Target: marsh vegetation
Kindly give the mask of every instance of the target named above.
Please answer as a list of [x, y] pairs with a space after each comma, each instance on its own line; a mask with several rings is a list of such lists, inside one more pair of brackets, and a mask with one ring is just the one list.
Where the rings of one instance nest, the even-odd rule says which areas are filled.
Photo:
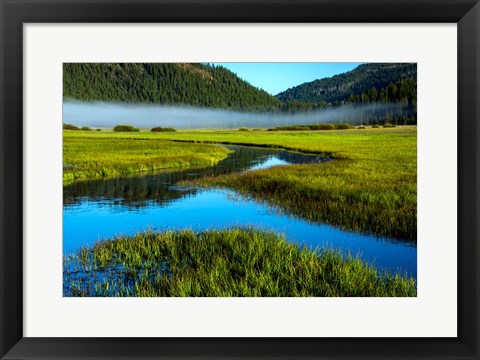
[[[137, 135], [123, 134], [123, 138], [172, 140], [181, 148], [188, 149], [188, 145], [203, 146], [199, 143], [215, 143], [234, 144], [280, 148], [307, 153], [322, 154], [337, 160], [324, 164], [313, 164], [271, 168], [266, 170], [199, 179], [184, 185], [210, 186], [234, 188], [244, 194], [283, 208], [312, 221], [325, 222], [351, 230], [416, 240], [417, 217], [416, 212], [416, 173], [416, 127], [397, 127], [386, 129], [365, 129], [361, 132], [355, 129], [346, 130], [310, 131], [277, 131], [273, 132], [257, 131], [242, 132], [234, 131], [184, 131], [163, 134], [139, 133]], [[113, 141], [114, 134], [103, 132], [100, 136]], [[84, 138], [82, 134], [73, 133], [68, 135], [77, 139]]]
[[267, 297], [314, 296], [318, 297], [335, 296], [395, 296], [399, 297], [416, 296], [416, 285], [414, 279], [406, 279], [382, 273], [354, 257], [344, 257], [327, 249], [312, 251], [287, 242], [282, 235], [250, 228], [234, 228], [226, 230], [213, 230], [198, 232], [188, 230], [157, 233], [151, 232], [139, 233], [132, 237], [122, 237], [99, 242], [90, 248], [82, 248], [75, 254], [64, 259], [64, 293], [68, 296], [137, 296], [141, 297], [164, 296], [201, 296], [205, 297], [262, 296]]
[[[241, 144], [275, 149], [281, 148], [327, 156], [335, 161], [270, 167], [253, 171], [200, 172], [198, 177], [184, 176], [168, 183], [183, 185], [187, 190], [197, 187], [233, 189], [243, 196], [261, 202], [282, 212], [316, 223], [326, 223], [350, 230], [405, 239], [406, 244], [416, 240], [416, 149], [416, 129], [412, 127], [368, 129], [359, 132], [355, 130], [283, 131], [268, 132], [261, 130], [239, 132], [234, 130], [118, 133], [104, 131], [100, 133], [64, 132], [64, 163], [73, 162], [77, 167], [64, 169], [65, 184], [81, 183], [88, 179], [105, 179], [135, 174], [160, 168], [176, 169], [197, 164], [210, 166], [228, 157], [234, 150], [216, 144]], [[160, 263], [166, 268], [160, 271], [158, 259], [138, 262], [133, 267], [123, 268], [123, 256], [133, 259], [145, 259], [145, 254], [131, 248], [107, 263], [99, 261], [98, 252], [106, 243], [113, 254], [121, 249], [111, 244], [122, 244], [148, 237], [148, 244], [156, 246], [168, 237], [172, 239], [191, 238], [190, 234], [216, 240], [203, 243], [213, 255], [217, 250], [219, 236], [243, 239], [256, 235], [250, 246], [257, 246], [259, 242], [286, 241], [284, 235], [277, 231], [248, 228], [215, 230], [159, 232], [135, 235], [110, 240], [65, 254], [65, 296], [208, 296], [307, 296], [415, 296], [415, 280], [402, 272], [397, 273], [375, 268], [360, 257], [354, 259], [336, 250], [315, 252], [313, 248], [290, 243], [300, 259], [307, 254], [316, 258], [318, 264], [327, 259], [335, 263], [335, 267], [327, 266], [322, 271], [349, 274], [353, 268], [364, 275], [354, 279], [343, 279], [336, 291], [332, 285], [340, 279], [332, 277], [330, 284], [314, 284], [317, 277], [298, 278], [303, 288], [295, 288], [295, 282], [286, 287], [287, 277], [283, 277], [286, 286], [274, 287], [271, 282], [277, 271], [254, 283], [251, 277], [257, 273], [247, 271], [244, 278], [233, 270], [244, 258], [230, 258], [223, 252], [224, 262], [233, 265], [222, 270], [215, 265], [198, 278], [192, 274], [197, 267], [180, 269], [173, 265], [177, 276], [174, 280], [165, 259]], [[135, 191], [134, 204], [139, 204], [136, 194], [155, 194], [154, 189], [149, 187], [142, 192], [138, 185], [123, 187]], [[276, 254], [261, 251], [258, 255], [274, 264], [285, 249]], [[225, 276], [225, 271], [231, 275], [214, 287], [206, 278], [214, 279], [213, 274]], [[185, 194], [165, 189], [174, 199]], [[197, 265], [206, 258], [196, 257]], [[111, 174], [97, 169], [111, 169]], [[282, 264], [277, 264], [282, 271], [287, 271]], [[112, 198], [125, 198], [120, 193]], [[76, 173], [76, 178], [66, 175]], [[176, 258], [171, 264], [179, 264]], [[261, 268], [262, 273], [270, 269]]]

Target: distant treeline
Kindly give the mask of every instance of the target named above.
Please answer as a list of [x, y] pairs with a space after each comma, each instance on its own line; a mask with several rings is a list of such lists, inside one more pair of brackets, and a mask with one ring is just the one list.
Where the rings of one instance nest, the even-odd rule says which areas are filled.
[[386, 87], [380, 88], [372, 87], [358, 94], [351, 93], [344, 101], [334, 101], [330, 104], [323, 100], [317, 103], [311, 102], [292, 101], [284, 105], [284, 112], [311, 111], [320, 110], [332, 106], [337, 106], [350, 103], [362, 103], [366, 104], [371, 103], [401, 103], [407, 105], [416, 110], [417, 98], [417, 81], [413, 78], [407, 78], [409, 79], [397, 81], [396, 83], [389, 83]]
[[[63, 123], [63, 129], [66, 130], [71, 130], [78, 131], [76, 130], [88, 131], [92, 131], [92, 129], [90, 127], [86, 126], [82, 126], [81, 128], [72, 124], [67, 123]], [[100, 129], [97, 129], [97, 131], [100, 131]]]
[[[113, 131], [116, 132], [138, 132], [141, 130], [140, 129], [130, 125], [117, 125], [113, 127]], [[92, 129], [87, 126], [79, 127], [75, 125], [67, 123], [63, 123], [63, 130], [67, 130], [80, 131], [78, 130], [87, 131], [92, 131]], [[151, 129], [151, 132], [176, 132], [176, 129], [169, 127], [155, 127]], [[101, 131], [100, 129], [96, 129], [97, 131]]]
[[417, 123], [416, 113], [409, 115], [410, 114], [402, 115], [390, 115], [387, 111], [387, 115], [385, 117], [373, 116], [369, 118], [362, 121], [355, 122], [356, 124], [371, 125], [383, 125], [387, 124], [398, 125], [416, 125]]
[[[334, 124], [330, 124], [322, 124], [300, 125], [284, 126], [267, 129], [267, 131], [293, 131], [324, 130], [341, 130], [354, 129], [355, 127], [350, 124], [346, 123]], [[396, 124], [390, 123], [384, 123], [382, 128], [391, 128], [396, 127]], [[381, 127], [377, 124], [373, 124], [371, 128], [378, 128]], [[358, 126], [357, 129], [365, 129], [365, 126]]]
[[284, 126], [267, 129], [267, 131], [296, 131], [317, 130], [341, 130], [350, 129], [354, 127], [348, 123], [330, 124], [326, 124], [320, 124], [302, 125], [298, 125]]

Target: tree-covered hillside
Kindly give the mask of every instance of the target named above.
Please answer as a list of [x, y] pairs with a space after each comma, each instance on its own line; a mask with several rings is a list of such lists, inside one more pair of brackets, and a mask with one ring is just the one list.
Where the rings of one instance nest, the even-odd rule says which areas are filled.
[[385, 88], [391, 83], [394, 84], [401, 80], [413, 78], [416, 83], [417, 68], [416, 64], [407, 63], [371, 63], [367, 64], [363, 64], [351, 71], [326, 78], [302, 84], [275, 95], [278, 99], [285, 103], [290, 103], [294, 101], [308, 103], [318, 103], [325, 102], [330, 103], [347, 100], [352, 95], [361, 95], [362, 93], [370, 91], [372, 87], [378, 90]]
[[[125, 64], [111, 63], [66, 63], [64, 67], [64, 98], [76, 100], [179, 105], [248, 111], [265, 111], [291, 113], [319, 111], [347, 103], [400, 103], [404, 108], [404, 115], [396, 123], [416, 123], [416, 64], [364, 64], [351, 71], [334, 76], [305, 83], [281, 93], [275, 97], [251, 85], [226, 68], [207, 64], [167, 63], [129, 63]], [[379, 122], [392, 120], [387, 117], [375, 120]]]
[[251, 85], [223, 67], [205, 64], [167, 63], [128, 63], [124, 64], [114, 63], [65, 63], [63, 70], [64, 98], [88, 101], [103, 101], [137, 103], [174, 104], [180, 104], [203, 107], [257, 111], [278, 110], [282, 105], [281, 101], [270, 95], [266, 92]]

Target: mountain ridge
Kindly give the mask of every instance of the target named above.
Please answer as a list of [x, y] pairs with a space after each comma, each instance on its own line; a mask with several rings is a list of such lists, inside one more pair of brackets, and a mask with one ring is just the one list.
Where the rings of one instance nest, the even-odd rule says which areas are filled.
[[325, 102], [329, 103], [343, 101], [348, 99], [350, 95], [358, 95], [375, 87], [377, 91], [386, 87], [391, 83], [410, 78], [414, 78], [416, 81], [417, 69], [416, 64], [408, 63], [369, 63], [367, 64], [362, 64], [350, 71], [329, 77], [318, 79], [295, 86], [277, 94], [275, 97], [284, 103], [289, 103], [294, 101], [308, 103], [314, 103]]
[[85, 101], [96, 101], [177, 105], [186, 105], [237, 110], [262, 111], [277, 110], [283, 103], [262, 89], [257, 88], [242, 79], [226, 68], [207, 64], [165, 63], [65, 63], [63, 69], [64, 78], [63, 80], [64, 98]]

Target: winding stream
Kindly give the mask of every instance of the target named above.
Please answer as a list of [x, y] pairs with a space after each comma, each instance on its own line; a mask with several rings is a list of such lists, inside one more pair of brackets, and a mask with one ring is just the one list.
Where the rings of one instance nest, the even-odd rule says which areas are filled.
[[407, 274], [416, 278], [417, 258], [416, 244], [409, 242], [347, 231], [328, 225], [314, 223], [278, 212], [261, 203], [248, 199], [230, 190], [186, 188], [175, 186], [181, 180], [248, 170], [252, 171], [273, 166], [301, 163], [316, 163], [329, 161], [323, 157], [279, 150], [239, 146], [226, 146], [235, 152], [214, 166], [200, 169], [192, 169], [154, 174], [139, 177], [121, 178], [109, 180], [89, 181], [71, 185], [64, 188], [63, 245], [63, 254], [68, 254], [86, 245], [90, 245], [100, 239], [112, 237], [116, 235], [129, 235], [146, 229], [159, 230], [178, 228], [190, 228], [197, 230], [235, 226], [256, 226], [284, 233], [290, 241], [304, 244], [313, 248], [326, 246], [347, 253], [357, 254], [364, 260], [387, 272]]

